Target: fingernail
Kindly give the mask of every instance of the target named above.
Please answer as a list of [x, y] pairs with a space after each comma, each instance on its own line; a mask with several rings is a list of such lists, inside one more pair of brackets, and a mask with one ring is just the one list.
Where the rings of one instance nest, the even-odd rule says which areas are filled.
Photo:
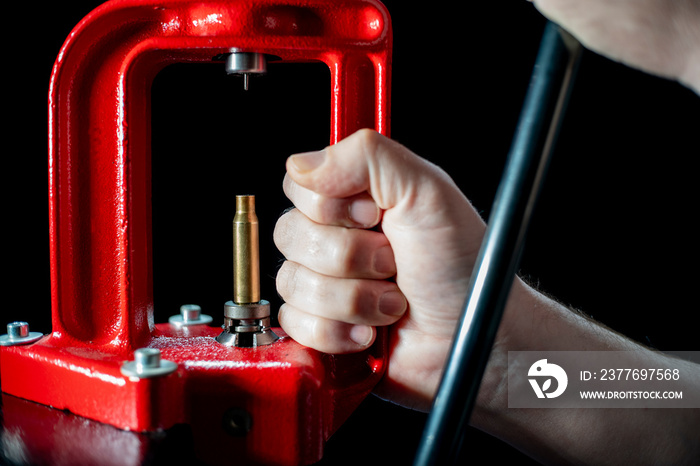
[[293, 155], [290, 158], [291, 163], [295, 166], [296, 170], [302, 173], [311, 171], [319, 167], [325, 161], [325, 151], [317, 151], [309, 152]]
[[372, 327], [364, 325], [354, 325], [350, 331], [350, 336], [351, 340], [358, 344], [359, 346], [364, 347], [368, 346], [372, 341], [374, 334]]
[[380, 211], [378, 207], [374, 201], [370, 199], [359, 199], [350, 203], [349, 208], [349, 216], [352, 221], [364, 227], [370, 227], [374, 226], [378, 223]]
[[380, 248], [376, 251], [373, 260], [373, 266], [375, 271], [380, 274], [390, 276], [396, 274], [396, 265], [392, 247], [387, 245]]
[[378, 306], [380, 311], [381, 312], [386, 315], [397, 316], [401, 315], [405, 312], [407, 304], [404, 295], [397, 291], [390, 291], [385, 293], [380, 297]]

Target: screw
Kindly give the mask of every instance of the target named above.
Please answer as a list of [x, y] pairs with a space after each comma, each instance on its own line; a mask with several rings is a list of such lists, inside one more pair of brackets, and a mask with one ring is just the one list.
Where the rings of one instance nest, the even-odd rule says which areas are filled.
[[7, 334], [0, 336], [0, 346], [11, 346], [27, 344], [34, 342], [41, 338], [43, 334], [39, 332], [30, 332], [28, 322], [18, 321], [7, 324]]
[[222, 420], [222, 427], [229, 435], [237, 437], [244, 436], [252, 429], [252, 419], [249, 413], [245, 410], [241, 408], [229, 408], [224, 414]]
[[177, 327], [181, 327], [204, 324], [212, 322], [212, 317], [201, 313], [201, 306], [194, 304], [187, 304], [180, 307], [180, 314], [171, 316], [169, 319], [169, 323]]
[[148, 369], [156, 369], [160, 367], [161, 359], [161, 354], [160, 350], [153, 348], [142, 348], [134, 351], [134, 361], [136, 366], [137, 372], [142, 372]]
[[25, 338], [29, 335], [29, 326], [27, 322], [21, 322], [13, 322], [7, 325], [7, 332], [10, 338], [10, 339], [14, 339]]
[[180, 310], [182, 318], [184, 323], [186, 323], [199, 320], [201, 312], [201, 307], [197, 305], [189, 304], [191, 305], [185, 305], [181, 306]]
[[139, 378], [149, 378], [158, 376], [167, 375], [173, 372], [177, 369], [177, 364], [171, 361], [161, 359], [161, 351], [156, 348], [141, 348], [134, 351], [134, 360], [124, 363], [121, 368], [121, 372], [124, 376]]

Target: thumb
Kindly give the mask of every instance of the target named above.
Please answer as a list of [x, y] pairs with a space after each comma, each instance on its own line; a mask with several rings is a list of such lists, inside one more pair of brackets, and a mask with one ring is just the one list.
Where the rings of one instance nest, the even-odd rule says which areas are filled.
[[[287, 173], [295, 183], [312, 192], [327, 198], [347, 198], [367, 192], [380, 209], [385, 210], [400, 208], [404, 214], [411, 213], [423, 217], [421, 206], [430, 206], [431, 211], [443, 203], [435, 201], [442, 196], [442, 201], [448, 201], [450, 197], [458, 196], [463, 199], [461, 193], [454, 183], [441, 169], [415, 154], [400, 144], [372, 130], [363, 129], [321, 151], [294, 155], [287, 160]], [[416, 219], [405, 219], [410, 222]]]

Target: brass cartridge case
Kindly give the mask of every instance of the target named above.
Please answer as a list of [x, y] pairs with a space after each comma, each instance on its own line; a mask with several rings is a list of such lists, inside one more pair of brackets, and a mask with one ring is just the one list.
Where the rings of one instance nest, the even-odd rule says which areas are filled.
[[233, 220], [234, 282], [233, 286], [234, 290], [233, 302], [237, 304], [245, 304], [256, 303], [260, 301], [259, 240], [258, 221], [255, 210], [255, 195], [237, 195], [236, 200], [236, 212]]

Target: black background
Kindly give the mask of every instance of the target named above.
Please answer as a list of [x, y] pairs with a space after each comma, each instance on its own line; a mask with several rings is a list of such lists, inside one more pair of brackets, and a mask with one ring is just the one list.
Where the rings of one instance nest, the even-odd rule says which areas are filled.
[[[561, 136], [533, 222], [520, 271], [542, 289], [630, 337], [663, 350], [698, 350], [696, 288], [698, 255], [695, 159], [699, 156], [700, 98], [682, 86], [632, 70], [588, 52], [584, 57]], [[200, 303], [206, 312], [218, 317], [222, 303], [230, 298], [230, 228], [235, 194], [256, 193], [261, 226], [263, 297], [277, 303], [273, 277], [282, 258], [271, 242], [271, 230], [278, 215], [288, 206], [281, 189], [285, 158], [293, 152], [322, 148], [328, 141], [328, 73], [322, 67], [279, 65], [243, 93], [242, 84], [213, 66], [177, 66], [164, 70], [153, 84], [153, 188], [154, 302], [157, 323], [164, 321], [184, 303]], [[386, 0], [395, 27], [392, 93], [392, 137], [447, 170], [486, 218], [511, 140], [545, 20], [528, 1], [459, 2], [459, 6]], [[101, 2], [80, 1], [9, 7], [3, 79], [6, 118], [2, 126], [5, 142], [3, 176], [5, 269], [3, 321], [28, 320], [35, 331], [50, 332], [47, 167], [47, 96], [50, 71], [63, 40], [82, 17]], [[325, 464], [408, 464], [420, 437], [424, 415], [398, 408], [371, 397], [329, 442]], [[490, 460], [520, 458], [511, 448], [474, 430], [465, 441], [468, 454], [487, 454]]]

